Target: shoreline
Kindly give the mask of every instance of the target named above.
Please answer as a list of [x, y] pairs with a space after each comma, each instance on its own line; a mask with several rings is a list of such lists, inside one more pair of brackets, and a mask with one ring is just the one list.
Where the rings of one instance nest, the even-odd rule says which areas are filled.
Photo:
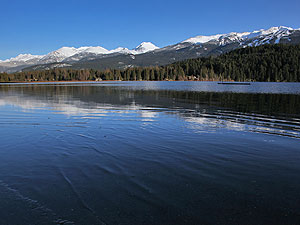
[[[84, 80], [73, 80], [71, 81], [18, 81], [4, 82], [0, 82], [0, 84], [16, 84], [21, 83], [19, 84], [26, 83], [79, 83], [83, 82], [86, 83], [90, 82], [92, 83], [111, 82], [181, 82], [179, 81], [184, 82], [207, 82], [234, 82], [238, 83], [241, 82], [245, 82], [243, 81], [228, 81], [210, 80], [104, 80], [100, 81]], [[248, 80], [247, 82], [249, 82]]]
[[[245, 83], [260, 82], [258, 81], [241, 81], [223, 80], [224, 81], [218, 80], [134, 80], [108, 80], [96, 81], [88, 80], [71, 80], [67, 81], [16, 81], [4, 82], [0, 82], [0, 86], [2, 84], [29, 84], [48, 83], [94, 83], [113, 82], [218, 82], [223, 84], [230, 83]], [[268, 82], [266, 80], [266, 83], [297, 83], [299, 82], [275, 82], [277, 81], [271, 82], [270, 81]]]
[[218, 84], [224, 84], [224, 85], [228, 84], [232, 84], [247, 83], [247, 84], [255, 82], [256, 83], [300, 83], [298, 82], [291, 82], [283, 81], [279, 82], [273, 81], [267, 81], [263, 82], [259, 81], [235, 81], [229, 80], [227, 81], [213, 80], [166, 80], [153, 81], [147, 80], [134, 81], [130, 80], [129, 81], [115, 80], [104, 80], [100, 81], [84, 80], [73, 80], [71, 81], [18, 81], [4, 82], [0, 82], [0, 85], [7, 84], [7, 85], [12, 84], [37, 84], [66, 83], [96, 83], [115, 82], [218, 82]]

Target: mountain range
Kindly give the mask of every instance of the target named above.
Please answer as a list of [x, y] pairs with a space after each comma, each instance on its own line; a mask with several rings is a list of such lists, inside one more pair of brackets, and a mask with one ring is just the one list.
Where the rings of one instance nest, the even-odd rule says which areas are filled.
[[193, 37], [176, 44], [160, 48], [149, 42], [144, 42], [132, 50], [120, 47], [113, 50], [108, 50], [100, 46], [94, 47], [82, 47], [78, 48], [70, 47], [64, 47], [44, 55], [21, 54], [16, 57], [2, 61], [0, 59], [0, 72], [12, 73], [24, 70], [41, 70], [64, 67], [78, 69], [90, 68], [97, 69], [105, 69], [109, 68], [122, 69], [138, 66], [156, 66], [163, 65], [190, 58], [204, 57], [218, 55], [231, 51], [235, 49], [262, 45], [267, 44], [274, 44], [283, 43], [296, 44], [300, 43], [300, 29], [295, 29], [288, 27], [281, 26], [279, 27], [274, 27], [265, 30], [263, 29], [257, 31], [240, 33], [234, 32], [226, 34], [220, 34], [209, 36], [199, 36]]

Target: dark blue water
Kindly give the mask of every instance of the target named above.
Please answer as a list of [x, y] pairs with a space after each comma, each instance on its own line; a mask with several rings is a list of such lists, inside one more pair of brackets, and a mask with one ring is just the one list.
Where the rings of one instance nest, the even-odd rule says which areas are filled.
[[103, 83], [27, 84], [0, 85], [0, 224], [183, 224], [300, 224], [300, 83], [253, 83], [249, 86], [238, 86], [219, 85], [213, 82], [104, 82]]

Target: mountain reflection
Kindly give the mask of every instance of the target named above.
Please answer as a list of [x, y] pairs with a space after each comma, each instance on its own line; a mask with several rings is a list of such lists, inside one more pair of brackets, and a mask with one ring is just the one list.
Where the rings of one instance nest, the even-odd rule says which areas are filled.
[[1, 86], [0, 93], [0, 108], [9, 105], [17, 106], [24, 110], [30, 110], [45, 109], [49, 110], [53, 113], [63, 114], [69, 116], [78, 116], [94, 119], [112, 114], [123, 116], [127, 113], [135, 113], [138, 119], [150, 122], [161, 113], [179, 116], [185, 120], [190, 124], [190, 128], [200, 132], [203, 129], [207, 131], [219, 128], [224, 128], [232, 130], [242, 130], [300, 138], [300, 95], [284, 94], [271, 94], [203, 92], [168, 90], [147, 90], [131, 89], [127, 87], [108, 86], [68, 85], [22, 85], [18, 86]]

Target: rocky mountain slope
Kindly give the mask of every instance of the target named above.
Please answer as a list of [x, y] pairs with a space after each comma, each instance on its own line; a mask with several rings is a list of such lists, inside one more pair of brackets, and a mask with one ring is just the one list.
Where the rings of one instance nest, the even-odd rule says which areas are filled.
[[286, 43], [295, 44], [300, 43], [300, 29], [295, 29], [288, 27], [281, 26], [271, 28], [266, 30], [262, 29], [257, 31], [240, 33], [234, 32], [226, 34], [220, 34], [209, 36], [198, 36], [190, 38], [182, 42], [172, 45], [160, 48], [149, 42], [144, 42], [134, 49], [130, 50], [122, 47], [112, 50], [108, 50], [102, 47], [82, 47], [78, 48], [70, 47], [63, 47], [57, 50], [44, 55], [35, 55], [25, 54], [6, 60], [0, 62], [0, 72], [14, 72], [24, 70], [41, 70], [55, 68], [66, 67], [78, 69], [87, 68], [101, 69], [112, 68], [122, 69], [130, 67], [141, 66], [150, 66], [163, 65], [190, 58], [193, 58], [217, 55], [240, 48], [269, 44]]

